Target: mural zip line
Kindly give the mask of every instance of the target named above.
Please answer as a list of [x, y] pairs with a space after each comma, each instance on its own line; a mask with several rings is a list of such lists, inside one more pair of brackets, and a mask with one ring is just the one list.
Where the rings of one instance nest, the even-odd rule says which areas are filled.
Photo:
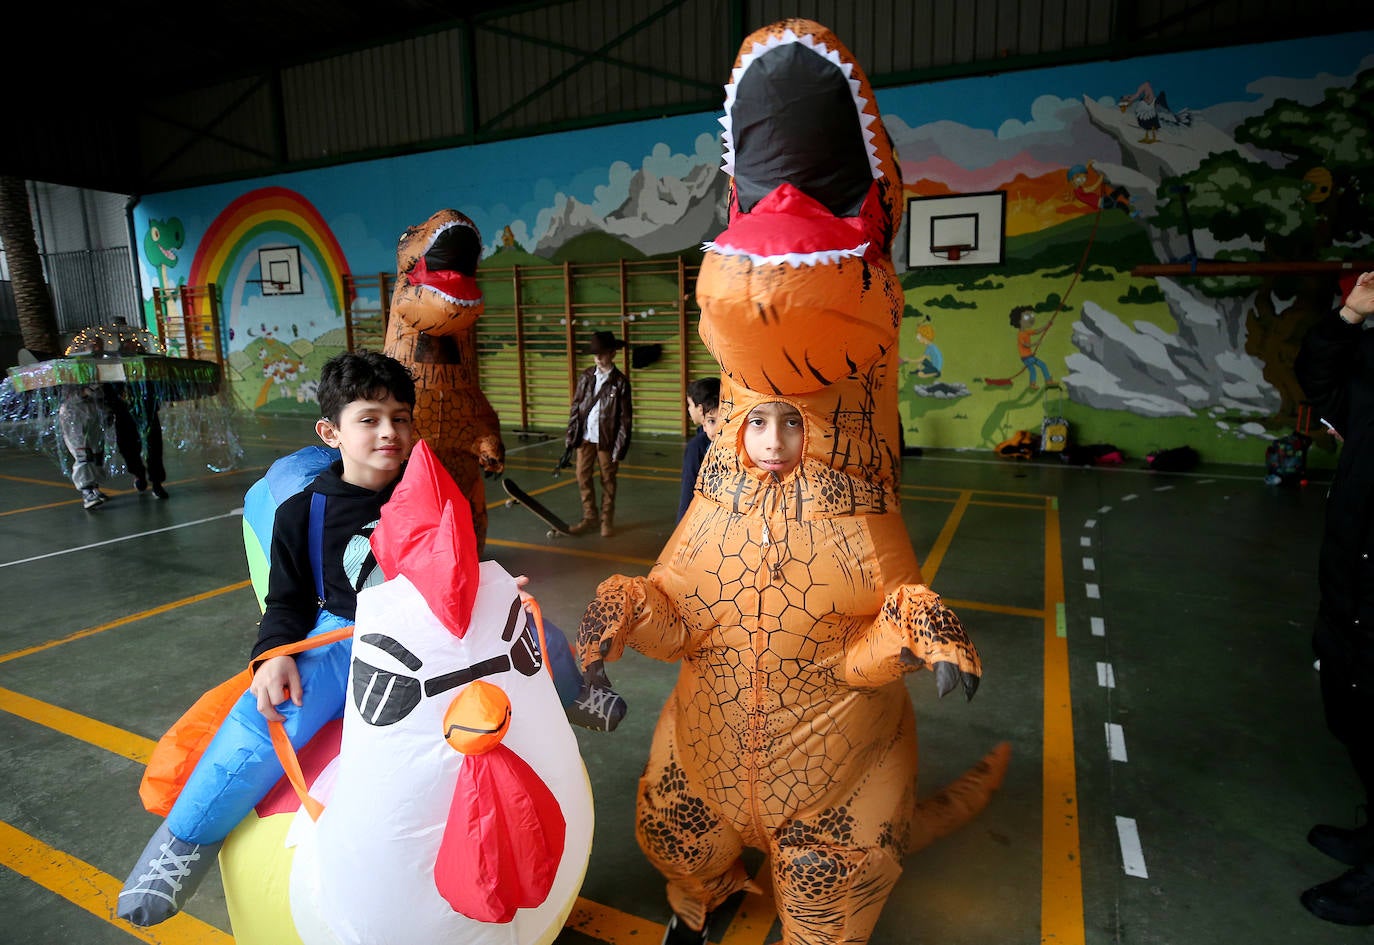
[[[1070, 296], [1087, 266], [1104, 208], [1098, 207], [1093, 216], [1093, 223], [1080, 261], [1067, 288], [1053, 311], [1047, 324], [1039, 331], [1033, 345], [1029, 349], [1030, 357], [1034, 358], [1058, 316], [1064, 309]], [[1029, 369], [1029, 364], [1023, 355], [1022, 367], [1010, 376], [995, 378], [983, 378], [981, 382], [990, 387], [1009, 387], [1017, 377]], [[1029, 306], [1013, 309], [1013, 316], [1020, 312], [1034, 312]], [[1046, 385], [1051, 384], [1052, 380], [1046, 371]], [[1043, 367], [1043, 362], [1035, 361]], [[1017, 326], [1013, 317], [1013, 326]]]

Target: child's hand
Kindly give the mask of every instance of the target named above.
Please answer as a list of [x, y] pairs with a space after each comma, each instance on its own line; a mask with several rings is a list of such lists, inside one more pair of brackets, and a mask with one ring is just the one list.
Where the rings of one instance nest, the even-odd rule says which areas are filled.
[[296, 663], [292, 656], [282, 655], [265, 661], [255, 673], [250, 689], [256, 698], [258, 711], [269, 721], [284, 721], [285, 717], [274, 707], [288, 699], [297, 706], [302, 705], [302, 687]]

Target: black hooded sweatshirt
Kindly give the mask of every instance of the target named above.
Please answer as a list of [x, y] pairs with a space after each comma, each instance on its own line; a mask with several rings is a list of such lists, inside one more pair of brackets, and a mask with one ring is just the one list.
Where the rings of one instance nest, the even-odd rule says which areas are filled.
[[[378, 568], [368, 540], [379, 519], [382, 506], [388, 501], [402, 473], [381, 491], [368, 490], [342, 481], [342, 461], [336, 461], [301, 492], [286, 499], [277, 509], [274, 521], [265, 609], [250, 659], [272, 648], [304, 639], [314, 626], [322, 608], [349, 621], [355, 617], [357, 593]], [[316, 492], [326, 497], [321, 546], [324, 600], [319, 600], [309, 553], [309, 525], [311, 497]]]

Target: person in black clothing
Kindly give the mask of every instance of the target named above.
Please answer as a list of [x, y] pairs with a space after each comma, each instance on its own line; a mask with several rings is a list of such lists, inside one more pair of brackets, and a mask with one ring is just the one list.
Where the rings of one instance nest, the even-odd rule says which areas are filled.
[[[382, 354], [341, 354], [324, 364], [318, 392], [322, 416], [315, 429], [326, 445], [339, 449], [341, 457], [300, 492], [284, 500], [275, 512], [264, 614], [250, 655], [255, 659], [275, 648], [353, 624], [358, 591], [382, 580], [368, 539], [402, 474], [415, 439], [411, 419], [416, 387], [402, 364]], [[267, 721], [282, 721], [293, 745], [300, 748], [327, 722], [343, 715], [352, 641], [341, 640], [297, 654], [270, 656], [257, 667], [250, 690], [241, 697], [192, 772], [167, 818], [154, 835], [119, 895], [119, 915], [139, 926], [155, 925], [176, 913], [196, 889], [227, 835], [284, 774], [268, 736]]]
[[1374, 321], [1374, 271], [1360, 274], [1340, 309], [1317, 324], [1304, 339], [1295, 367], [1298, 382], [1322, 418], [1333, 425], [1343, 444], [1328, 494], [1318, 570], [1320, 599], [1313, 637], [1327, 728], [1345, 747], [1364, 791], [1365, 823], [1354, 829], [1319, 823], [1308, 834], [1309, 843], [1351, 869], [1302, 893], [1301, 902], [1314, 916], [1347, 925], [1374, 925], [1374, 825], [1368, 820], [1374, 793], [1374, 395], [1374, 333], [1368, 330]]
[[720, 381], [718, 377], [705, 377], [693, 381], [688, 387], [686, 402], [689, 419], [700, 426], [685, 448], [681, 484], [680, 502], [677, 519], [680, 523], [694, 495], [697, 477], [704, 457], [719, 428], [718, 408], [719, 404]]
[[[582, 506], [582, 519], [569, 529], [575, 534], [581, 534], [599, 526], [602, 537], [612, 537], [618, 465], [628, 452], [632, 431], [632, 410], [630, 381], [614, 364], [615, 353], [626, 344], [608, 331], [596, 331], [585, 350], [594, 357], [595, 363], [579, 375], [572, 402], [565, 440], [567, 449], [575, 449], [576, 469]], [[599, 467], [602, 490], [601, 506], [598, 511], [593, 473], [595, 467]]]

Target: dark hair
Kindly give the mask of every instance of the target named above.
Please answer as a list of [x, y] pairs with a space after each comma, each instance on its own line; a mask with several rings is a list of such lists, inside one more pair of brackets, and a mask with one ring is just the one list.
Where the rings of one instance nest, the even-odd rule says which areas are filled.
[[687, 396], [705, 412], [709, 412], [717, 409], [719, 405], [720, 381], [718, 377], [703, 377], [690, 382], [687, 388]]
[[324, 418], [337, 423], [344, 408], [353, 401], [363, 399], [375, 400], [383, 398], [389, 394], [397, 400], [413, 408], [416, 400], [414, 381], [409, 372], [400, 362], [386, 355], [370, 351], [353, 353], [347, 351], [328, 360], [321, 370], [317, 398]]
[[1023, 313], [1029, 312], [1033, 314], [1035, 309], [1031, 306], [1017, 306], [1012, 309], [1009, 316], [1009, 322], [1011, 327], [1016, 328], [1020, 328], [1021, 317]]

